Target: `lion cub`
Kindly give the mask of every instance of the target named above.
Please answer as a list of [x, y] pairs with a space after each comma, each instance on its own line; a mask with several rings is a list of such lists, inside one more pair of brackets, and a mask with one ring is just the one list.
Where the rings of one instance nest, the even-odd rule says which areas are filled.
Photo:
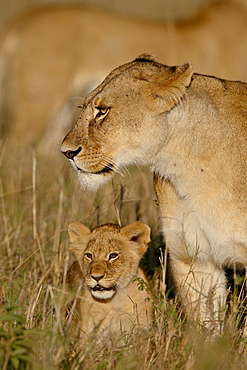
[[130, 333], [139, 329], [147, 329], [152, 321], [152, 305], [149, 289], [138, 290], [138, 277], [148, 284], [144, 274], [139, 265], [139, 261], [147, 249], [147, 245], [150, 240], [150, 228], [142, 222], [134, 222], [122, 228], [116, 225], [108, 224], [97, 228], [91, 232], [86, 226], [79, 222], [72, 222], [68, 229], [71, 247], [77, 259], [70, 268], [67, 275], [67, 283], [69, 288], [77, 287], [80, 291], [77, 303], [77, 318], [74, 317], [73, 327], [79, 329], [79, 336], [83, 341], [92, 334], [96, 335], [97, 343], [103, 345], [110, 340], [118, 341], [125, 332]]

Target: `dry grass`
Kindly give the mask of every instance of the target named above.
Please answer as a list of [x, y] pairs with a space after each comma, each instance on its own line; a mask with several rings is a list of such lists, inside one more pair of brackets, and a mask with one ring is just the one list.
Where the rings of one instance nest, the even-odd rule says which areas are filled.
[[[152, 176], [144, 169], [131, 168], [125, 177], [116, 176], [113, 181], [95, 194], [86, 193], [79, 189], [75, 175], [67, 162], [54, 147], [43, 146], [37, 153], [27, 146], [18, 148], [0, 141], [0, 215], [1, 219], [0, 236], [0, 369], [115, 369], [119, 370], [144, 369], [188, 369], [200, 370], [247, 369], [247, 344], [239, 329], [244, 303], [237, 288], [242, 284], [235, 278], [235, 288], [229, 299], [224, 334], [212, 338], [206, 330], [186, 320], [180, 307], [170, 294], [166, 271], [166, 254], [163, 258], [163, 269], [159, 264], [163, 246], [161, 237], [158, 211], [152, 185]], [[126, 337], [125, 345], [120, 347], [115, 342], [103, 352], [98, 352], [92, 337], [80, 353], [74, 353], [76, 339], [70, 335], [69, 328], [64, 325], [64, 303], [68, 298], [64, 290], [66, 273], [74, 257], [69, 251], [67, 227], [72, 220], [81, 221], [91, 228], [107, 222], [118, 222], [124, 225], [136, 220], [141, 220], [149, 224], [152, 230], [152, 241], [143, 265], [151, 281], [154, 297], [155, 323], [147, 337], [133, 336]], [[217, 74], [214, 69], [219, 70], [222, 77], [235, 75], [240, 79], [245, 78], [243, 37], [240, 19], [236, 12], [228, 12], [236, 23], [236, 29], [229, 26], [230, 17], [220, 23], [222, 11], [206, 25], [198, 28], [192, 25], [161, 32], [164, 57], [168, 64], [179, 57], [193, 62], [200, 73], [205, 68], [208, 72]], [[16, 102], [7, 89], [9, 80], [3, 75], [3, 85], [1, 120], [2, 133], [7, 130], [9, 114], [23, 105]], [[39, 119], [44, 123], [42, 113], [47, 113], [41, 99], [38, 103], [39, 110], [31, 121], [33, 134], [37, 129]], [[53, 142], [61, 123], [61, 117], [57, 118], [55, 130], [48, 134]], [[221, 32], [224, 23], [226, 30], [231, 30], [232, 38], [227, 44], [224, 37], [226, 32]], [[23, 89], [24, 84], [17, 87], [23, 102], [28, 94]], [[53, 94], [46, 91], [45, 96], [49, 100], [58, 96], [62, 97], [61, 91]], [[28, 136], [29, 128], [22, 131], [22, 144]], [[241, 59], [236, 52], [238, 39], [240, 44]], [[29, 69], [24, 59], [22, 72]], [[107, 57], [93, 58], [99, 60], [101, 65]], [[70, 54], [66, 45], [64, 57]], [[82, 70], [87, 69], [87, 65], [82, 63]], [[141, 39], [147, 42], [141, 30]], [[77, 43], [73, 38], [76, 51], [77, 60]], [[60, 85], [54, 79], [52, 86]], [[110, 62], [113, 63], [113, 54], [105, 53], [111, 55]], [[29, 123], [26, 114], [23, 121]], [[66, 77], [62, 76], [71, 82], [72, 77]], [[36, 40], [33, 45], [40, 45]]]
[[[113, 182], [94, 195], [80, 191], [74, 174], [62, 156], [49, 158], [49, 152], [44, 156], [36, 157], [35, 152], [26, 148], [14, 150], [1, 142], [0, 161], [1, 169], [0, 186], [1, 220], [1, 241], [0, 257], [2, 261], [0, 271], [1, 280], [0, 293], [0, 368], [7, 369], [163, 369], [242, 369], [247, 368], [246, 355], [246, 340], [241, 337], [238, 328], [238, 306], [241, 304], [236, 295], [231, 298], [225, 333], [218, 337], [210, 340], [205, 329], [196, 327], [185, 321], [180, 308], [174, 300], [161, 293], [166, 286], [165, 273], [158, 266], [160, 249], [162, 245], [159, 229], [158, 211], [152, 187], [152, 177], [143, 169], [130, 169], [130, 176], [116, 177]], [[69, 328], [64, 327], [64, 303], [66, 296], [64, 289], [66, 272], [72, 260], [72, 255], [68, 250], [67, 225], [73, 220], [80, 220], [92, 228], [104, 222], [120, 222], [124, 225], [138, 219], [148, 223], [152, 229], [152, 241], [149, 254], [143, 263], [152, 280], [156, 318], [154, 325], [147, 338], [128, 336], [125, 345], [120, 347], [115, 343], [103, 352], [98, 352], [92, 338], [81, 353], [74, 354], [75, 338], [69, 336]], [[149, 179], [148, 183], [144, 182], [144, 177]]]

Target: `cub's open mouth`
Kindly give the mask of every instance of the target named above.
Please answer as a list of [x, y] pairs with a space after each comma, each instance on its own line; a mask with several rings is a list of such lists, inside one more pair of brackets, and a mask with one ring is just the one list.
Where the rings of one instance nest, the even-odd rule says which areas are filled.
[[99, 284], [98, 284], [93, 288], [91, 289], [94, 291], [107, 291], [116, 290], [114, 286], [110, 287], [111, 288], [106, 288], [102, 286]]

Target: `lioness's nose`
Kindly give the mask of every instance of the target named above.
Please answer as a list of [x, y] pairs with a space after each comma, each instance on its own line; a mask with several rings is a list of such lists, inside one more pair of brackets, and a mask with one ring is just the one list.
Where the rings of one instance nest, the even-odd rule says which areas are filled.
[[62, 151], [62, 155], [63, 154], [69, 159], [73, 160], [76, 155], [80, 152], [82, 148], [80, 146], [78, 149], [74, 151], [72, 150]]

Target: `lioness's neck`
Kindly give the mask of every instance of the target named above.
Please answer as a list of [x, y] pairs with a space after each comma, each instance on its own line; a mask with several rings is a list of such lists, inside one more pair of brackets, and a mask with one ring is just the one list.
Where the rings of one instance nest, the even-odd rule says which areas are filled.
[[[166, 138], [157, 155], [152, 158], [151, 170], [161, 176], [172, 180], [179, 177], [181, 181], [184, 174], [188, 166], [196, 166], [199, 160], [202, 165], [204, 161], [208, 162], [215, 157], [215, 145], [219, 148], [229, 144], [224, 136], [225, 123], [217, 107], [214, 105], [210, 95], [205, 96], [205, 89], [202, 93], [198, 88], [196, 80], [192, 84], [185, 97], [168, 113], [164, 115], [165, 126], [164, 137]], [[200, 109], [193, 109], [193, 105], [198, 107], [199, 103]], [[204, 76], [197, 76], [198, 80]], [[214, 140], [211, 140], [213, 134]]]

